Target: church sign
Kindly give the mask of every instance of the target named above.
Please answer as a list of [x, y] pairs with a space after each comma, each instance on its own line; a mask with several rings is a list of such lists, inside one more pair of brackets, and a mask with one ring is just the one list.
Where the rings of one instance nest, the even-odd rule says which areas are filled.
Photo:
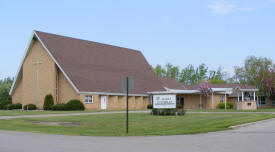
[[153, 108], [158, 108], [156, 109], [165, 108], [176, 108], [176, 95], [154, 95], [153, 98]]

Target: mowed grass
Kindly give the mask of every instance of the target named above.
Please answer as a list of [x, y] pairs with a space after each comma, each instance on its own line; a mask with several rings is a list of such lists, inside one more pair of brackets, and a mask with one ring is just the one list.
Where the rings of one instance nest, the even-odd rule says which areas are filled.
[[[106, 110], [92, 110], [78, 111], [52, 111], [36, 110], [29, 110], [31, 111], [23, 110], [0, 110], [0, 116], [11, 116], [28, 115], [35, 115], [52, 114], [59, 114], [76, 113], [82, 113], [99, 112], [105, 112]], [[119, 111], [117, 110], [107, 110], [108, 111], [106, 112], [111, 111]]]
[[[275, 117], [275, 115], [269, 114], [206, 114], [187, 114], [184, 116], [152, 116], [144, 113], [142, 114], [130, 114], [129, 129], [129, 134], [125, 134], [125, 114], [108, 114], [96, 115], [74, 116], [58, 117], [36, 118], [8, 119], [10, 120], [0, 120], [0, 129], [3, 130], [22, 131], [44, 133], [55, 134], [74, 135], [97, 136], [137, 136], [160, 135], [172, 135], [189, 134], [211, 132], [229, 129], [230, 126], [235, 125], [267, 119]], [[71, 122], [77, 126], [55, 126], [47, 124], [36, 124], [39, 122]]]
[[[117, 111], [124, 111], [123, 109], [121, 110], [94, 110], [76, 111], [52, 111], [34, 110], [27, 111], [25, 110], [0, 110], [0, 116], [11, 116], [28, 115], [35, 115], [52, 114], [58, 114], [75, 113], [82, 113], [99, 112], [106, 112]], [[209, 109], [197, 109], [185, 110], [188, 112], [275, 112], [275, 108], [262, 108], [264, 109], [250, 110], [245, 110], [227, 109], [228, 110], [221, 109], [217, 109], [213, 110]], [[134, 111], [136, 110], [132, 110], [130, 111]]]
[[187, 112], [275, 112], [275, 108], [259, 108], [261, 109], [253, 110], [245, 110], [229, 109], [224, 110], [226, 109], [213, 109], [215, 110], [209, 109], [191, 109], [189, 110], [188, 108]]

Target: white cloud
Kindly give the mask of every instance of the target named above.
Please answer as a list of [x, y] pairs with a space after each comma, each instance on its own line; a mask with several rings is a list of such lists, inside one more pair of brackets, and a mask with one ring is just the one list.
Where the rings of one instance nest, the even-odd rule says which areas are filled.
[[223, 14], [228, 14], [232, 12], [236, 7], [236, 5], [234, 4], [229, 4], [222, 0], [214, 0], [213, 3], [214, 4], [208, 5], [208, 9], [209, 7], [214, 13]]
[[213, 13], [222, 14], [229, 14], [235, 11], [248, 11], [254, 9], [251, 7], [240, 7], [235, 4], [231, 3], [226, 2], [228, 1], [222, 0], [212, 0], [212, 4], [207, 6], [209, 7], [208, 8], [212, 10]]

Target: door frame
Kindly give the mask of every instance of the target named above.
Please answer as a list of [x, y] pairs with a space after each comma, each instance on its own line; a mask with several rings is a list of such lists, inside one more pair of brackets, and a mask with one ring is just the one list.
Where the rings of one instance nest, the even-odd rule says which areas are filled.
[[[100, 99], [100, 109], [102, 110], [106, 110], [107, 108], [107, 96], [103, 95], [102, 95]], [[105, 98], [105, 108], [102, 107], [103, 98]]]

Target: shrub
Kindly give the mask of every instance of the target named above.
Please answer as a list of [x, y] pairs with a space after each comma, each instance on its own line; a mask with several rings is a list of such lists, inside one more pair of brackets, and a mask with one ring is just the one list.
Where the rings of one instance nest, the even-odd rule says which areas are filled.
[[148, 104], [147, 107], [147, 109], [153, 109], [153, 105], [152, 104]]
[[20, 103], [16, 103], [18, 104], [7, 104], [5, 108], [5, 109], [9, 110], [16, 109], [22, 109], [22, 104]]
[[57, 111], [62, 110], [66, 110], [66, 104], [62, 103], [63, 104], [57, 104], [53, 106], [52, 105], [52, 110]]
[[219, 109], [224, 109], [225, 108], [225, 104], [222, 102], [223, 103], [219, 103], [218, 106]]
[[65, 107], [67, 107], [64, 109], [69, 110], [84, 110], [85, 109], [83, 103], [81, 101], [74, 99], [76, 100], [71, 100], [67, 103]]
[[51, 110], [53, 105], [54, 105], [54, 100], [52, 95], [50, 94], [49, 94], [45, 96], [44, 101], [43, 109], [46, 110]]
[[152, 114], [155, 115], [164, 115], [162, 116], [176, 115], [176, 114], [181, 116], [185, 114], [185, 110], [182, 108], [180, 109], [152, 109]]
[[32, 104], [28, 104], [24, 106], [24, 110], [36, 110], [37, 109], [36, 105]]
[[229, 109], [233, 109], [234, 108], [234, 104], [230, 102], [227, 103], [227, 108]]
[[185, 114], [185, 110], [183, 108], [181, 109], [177, 109], [177, 113], [179, 116], [183, 116]]
[[6, 105], [11, 104], [13, 103], [10, 101], [1, 101], [0, 104], [0, 109], [7, 109]]
[[178, 104], [176, 105], [177, 109], [183, 109], [183, 105], [182, 104]]
[[[233, 109], [234, 105], [233, 103], [229, 102], [230, 103], [226, 103], [226, 109]], [[218, 106], [219, 109], [225, 109], [225, 103], [219, 103]]]

